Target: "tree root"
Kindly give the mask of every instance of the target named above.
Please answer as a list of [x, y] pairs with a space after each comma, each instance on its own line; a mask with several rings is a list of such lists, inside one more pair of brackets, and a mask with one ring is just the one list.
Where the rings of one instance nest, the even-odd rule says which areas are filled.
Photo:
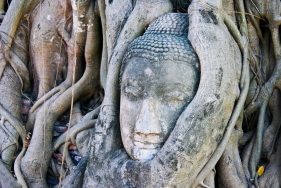
[[279, 14], [280, 2], [276, 3], [277, 2], [272, 2], [268, 8], [264, 13], [269, 23], [269, 27], [271, 34], [274, 49], [274, 53], [276, 61], [276, 65], [273, 72], [271, 76], [265, 84], [262, 89], [261, 93], [258, 98], [255, 102], [251, 107], [247, 109], [246, 114], [248, 115], [260, 106], [260, 111], [258, 123], [257, 133], [256, 140], [253, 147], [251, 158], [249, 165], [250, 167], [251, 179], [254, 179], [256, 176], [256, 171], [257, 165], [260, 159], [261, 155], [264, 121], [267, 104], [276, 84], [281, 78], [281, 61], [280, 57], [281, 53], [280, 51], [281, 49], [279, 31], [279, 25], [281, 24]]
[[7, 187], [20, 188], [21, 186], [15, 179], [6, 167], [0, 159], [0, 187]]
[[265, 167], [265, 171], [264, 174], [259, 177], [258, 182], [260, 187], [264, 188], [264, 187], [268, 188], [275, 187], [280, 187], [281, 173], [281, 164], [280, 160], [281, 156], [281, 140], [280, 138], [277, 144], [277, 149], [276, 153], [271, 155], [270, 158], [270, 163]]
[[106, 83], [107, 68], [108, 58], [107, 42], [106, 35], [106, 23], [105, 6], [105, 1], [101, 0], [98, 0], [98, 3], [101, 20], [102, 27], [103, 41], [102, 57], [101, 60], [100, 77], [101, 84], [105, 91]]
[[262, 147], [262, 143], [264, 128], [264, 119], [266, 110], [267, 102], [268, 101], [264, 101], [261, 107], [259, 117], [258, 124], [257, 128], [256, 139], [253, 146], [252, 153], [250, 159], [249, 165], [251, 177], [251, 179], [254, 179], [256, 175], [256, 169], [257, 165], [259, 162], [261, 154]]
[[9, 121], [9, 122], [14, 128], [18, 133], [20, 136], [23, 142], [24, 143], [25, 143], [26, 131], [24, 128], [24, 127], [20, 121], [16, 118], [12, 116], [11, 115], [11, 114], [4, 109], [0, 103], [0, 113], [2, 116], [1, 122], [2, 121], [4, 121], [4, 119], [8, 121]]
[[[82, 97], [90, 94], [95, 92], [99, 83], [99, 73], [97, 72], [100, 68], [100, 44], [99, 37], [100, 39], [99, 26], [98, 19], [91, 17], [89, 21], [90, 27], [88, 28], [85, 49], [86, 68], [84, 73], [81, 79], [75, 84], [60, 95], [59, 96], [55, 95], [48, 100], [43, 105], [38, 111], [36, 117], [34, 129], [36, 133], [31, 141], [30, 146], [27, 151], [23, 159], [24, 161], [24, 165], [22, 165], [22, 169], [26, 176], [30, 185], [34, 182], [34, 186], [45, 186], [46, 183], [44, 179], [47, 171], [47, 165], [51, 157], [52, 151], [52, 137], [53, 127], [54, 123], [58, 117], [62, 115], [72, 104]], [[40, 174], [36, 174], [33, 172], [38, 171], [38, 169], [37, 165], [40, 166]], [[39, 153], [43, 145], [44, 149], [44, 153]], [[47, 113], [45, 115], [44, 107]], [[38, 182], [32, 181], [38, 179]]]
[[31, 87], [30, 86], [29, 72], [24, 62], [19, 58], [17, 54], [12, 51], [11, 52], [11, 58], [9, 62], [11, 66], [14, 70], [16, 74], [17, 74], [19, 79], [21, 83], [21, 89], [23, 90], [27, 90]]
[[25, 146], [17, 157], [15, 161], [14, 168], [15, 174], [20, 185], [24, 188], [28, 188], [28, 187], [21, 171], [20, 164], [21, 166], [20, 162], [26, 151], [26, 150]]
[[276, 131], [273, 135], [275, 135], [273, 137], [272, 144], [268, 153], [267, 158], [269, 161], [271, 154], [272, 156], [272, 154], [274, 150], [275, 145], [279, 131], [280, 131], [280, 127], [281, 123], [280, 122], [277, 126], [277, 130]]
[[89, 156], [89, 154], [83, 157], [82, 158], [79, 163], [74, 169], [66, 178], [63, 182], [62, 180], [61, 186], [56, 186], [58, 187], [69, 188], [73, 188], [82, 187], [83, 183], [84, 174], [87, 164]]
[[250, 131], [248, 132], [244, 132], [243, 137], [240, 139], [238, 144], [240, 145], [238, 146], [245, 146], [247, 142], [251, 139], [254, 133], [254, 131]]
[[217, 169], [218, 173], [219, 180], [218, 180], [220, 187], [244, 187], [244, 188], [248, 187], [247, 184], [245, 175], [242, 167], [242, 163], [241, 163], [239, 154], [238, 149], [238, 141], [241, 136], [242, 136], [241, 131], [243, 130], [237, 131], [239, 130], [234, 129], [229, 141], [228, 145], [218, 163]]
[[[19, 58], [19, 54], [21, 53], [19, 48], [23, 46], [19, 46], [15, 41], [12, 47], [9, 47], [3, 40], [4, 36], [2, 35], [7, 35], [6, 33], [2, 33], [0, 36], [2, 48], [1, 54], [3, 61], [1, 62], [3, 62], [0, 67], [0, 79], [2, 76], [8, 61], [14, 70], [18, 77], [20, 81], [21, 85], [21, 90], [27, 90], [31, 87], [30, 86], [29, 72], [26, 66], [28, 55], [24, 53], [24, 57]], [[27, 36], [21, 24], [17, 29], [17, 34], [23, 34]], [[21, 42], [26, 43], [26, 37], [22, 39], [18, 37], [16, 38]], [[27, 48], [27, 45], [23, 47]], [[1, 26], [0, 28], [0, 33], [1, 31]], [[9, 54], [8, 57], [7, 56], [6, 58], [7, 54]]]
[[[46, 110], [46, 106], [44, 107], [45, 104], [40, 107], [38, 107], [32, 114], [29, 110], [28, 120], [26, 124], [26, 128], [27, 132], [33, 132], [33, 130], [36, 118], [38, 113], [44, 111], [44, 110], [40, 110], [45, 107], [45, 112], [48, 110]], [[45, 103], [51, 101], [53, 101], [61, 95], [62, 95], [63, 91], [61, 91], [55, 94], [47, 101], [45, 101]]]
[[249, 88], [250, 80], [249, 76], [248, 53], [248, 47], [247, 40], [244, 35], [243, 39], [237, 28], [231, 19], [231, 17], [230, 19], [226, 13], [224, 18], [226, 25], [227, 25], [239, 46], [241, 51], [243, 52], [243, 67], [242, 71], [241, 82], [240, 82], [242, 90], [236, 105], [234, 109], [228, 124], [224, 135], [223, 138], [211, 158], [197, 176], [193, 183], [191, 187], [195, 187], [199, 184], [202, 179], [205, 179], [208, 174], [215, 166], [219, 159], [223, 153], [229, 140], [231, 134], [240, 114], [243, 109], [245, 103]]
[[81, 121], [87, 120], [96, 119], [100, 111], [101, 107], [101, 105], [99, 106], [85, 115], [86, 116], [83, 116]]
[[[65, 142], [59, 149], [59, 151], [62, 155], [63, 153], [63, 161], [64, 159], [66, 163], [70, 172], [72, 171], [75, 166], [75, 165], [72, 160], [68, 151], [66, 152], [64, 152], [64, 148], [68, 148], [69, 144], [69, 142]], [[61, 168], [63, 168], [62, 166]]]
[[[14, 164], [14, 169], [15, 177], [17, 178], [17, 182], [21, 185], [21, 187], [26, 188], [27, 188], [27, 186], [22, 173], [20, 168], [20, 164], [22, 156], [24, 155], [28, 146], [28, 143], [30, 139], [30, 135], [29, 134], [25, 137], [27, 138], [23, 140], [22, 139], [23, 147], [21, 151], [17, 157], [16, 158]], [[8, 172], [9, 174], [11, 173], [9, 172]], [[8, 168], [7, 169], [8, 171]]]
[[[40, 149], [44, 144], [46, 148], [50, 152], [51, 146], [51, 141], [53, 125], [56, 119], [69, 108], [72, 94], [72, 88], [70, 88], [59, 96], [55, 98], [52, 97], [48, 102], [44, 103], [44, 106], [38, 111], [35, 123], [34, 132], [36, 132], [36, 137], [41, 137], [40, 139], [42, 143], [34, 143], [32, 139], [31, 145], [27, 151], [27, 153], [24, 158], [26, 163], [24, 164], [29, 164], [29, 160], [35, 157], [39, 157], [38, 160], [41, 158], [42, 152], [41, 154], [37, 153]], [[75, 91], [74, 96], [74, 101], [78, 100], [85, 91], [89, 91], [89, 86], [86, 85], [92, 76], [87, 74], [87, 69], [85, 75], [73, 86]], [[48, 152], [44, 156], [46, 161], [41, 164], [44, 168], [42, 169], [44, 174], [46, 171], [46, 164], [50, 157], [52, 153]], [[44, 112], [44, 108], [48, 109], [47, 117], [45, 120]], [[46, 125], [50, 125], [50, 127], [40, 127], [46, 123]], [[36, 125], [41, 125], [37, 128]], [[43, 129], [40, 131], [37, 129]], [[42, 137], [43, 134], [46, 137]], [[33, 152], [34, 152], [38, 154], [33, 154]], [[43, 107], [46, 105], [48, 107]], [[25, 165], [25, 169], [27, 168]], [[34, 173], [29, 172], [32, 174]], [[32, 148], [32, 150], [29, 149]]]
[[82, 115], [80, 102], [78, 101], [74, 103], [72, 113], [72, 118], [70, 126], [69, 124], [70, 128], [79, 123], [80, 122], [81, 122], [83, 116]]
[[[75, 138], [78, 133], [84, 130], [89, 129], [95, 126], [96, 120], [85, 120], [83, 121], [82, 121], [71, 128], [70, 127], [69, 136], [70, 140], [72, 144], [76, 145], [76, 140]], [[54, 143], [53, 142], [54, 147], [54, 151], [55, 151], [65, 143], [66, 135], [67, 137], [67, 132], [64, 133], [56, 139]]]
[[252, 11], [251, 10], [250, 5], [250, 1], [245, 1], [245, 7], [247, 11], [249, 14], [246, 15], [249, 16], [250, 19], [255, 29], [260, 40], [262, 44], [264, 44], [264, 40], [261, 30], [259, 26], [259, 23], [253, 15], [254, 15]]
[[[19, 147], [19, 146], [17, 138], [5, 127], [4, 122], [4, 118], [2, 118], [0, 122], [0, 126], [8, 136], [12, 139], [16, 146], [16, 151]], [[2, 121], [3, 119], [3, 123]]]
[[249, 144], [247, 145], [243, 151], [242, 158], [242, 163], [245, 175], [247, 180], [249, 180], [251, 175], [250, 174], [249, 168], [248, 166], [251, 154], [252, 149], [254, 144], [255, 136], [256, 135], [254, 135], [251, 140]]
[[57, 188], [61, 187], [66, 188], [71, 188], [82, 187], [83, 183], [83, 181], [84, 175], [89, 158], [90, 152], [90, 141], [89, 143], [86, 150], [85, 154], [82, 158], [78, 164], [74, 169], [75, 170], [71, 171], [69, 175], [61, 182], [56, 186], [53, 188]]
[[54, 88], [43, 96], [37, 101], [36, 102], [32, 107], [29, 112], [30, 113], [32, 113], [40, 106], [46, 101], [49, 99], [55, 94], [61, 91], [63, 92], [65, 90], [71, 86], [63, 88], [59, 87], [56, 87]]
[[[0, 66], [0, 78], [2, 78], [2, 76], [6, 67], [7, 63], [8, 62], [4, 59]], [[1, 58], [2, 60], [2, 57]]]
[[280, 92], [278, 89], [274, 89], [273, 93], [269, 101], [269, 104], [268, 104], [270, 111], [272, 115], [272, 120], [270, 125], [264, 132], [264, 137], [263, 141], [262, 150], [265, 155], [267, 155], [267, 159], [269, 160], [271, 155], [273, 152], [276, 144], [277, 136], [279, 133], [281, 122], [280, 124], [281, 120], [280, 113], [281, 113], [280, 108], [281, 105], [280, 100], [280, 96], [281, 98]]

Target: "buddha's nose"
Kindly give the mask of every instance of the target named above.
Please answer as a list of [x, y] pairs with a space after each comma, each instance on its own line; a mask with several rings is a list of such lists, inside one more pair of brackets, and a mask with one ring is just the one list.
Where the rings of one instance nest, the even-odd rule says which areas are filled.
[[143, 101], [140, 113], [137, 119], [135, 127], [135, 133], [140, 135], [141, 134], [153, 136], [153, 135], [156, 136], [160, 135], [161, 128], [156, 114], [157, 112], [157, 104], [155, 100], [153, 100], [147, 99]]

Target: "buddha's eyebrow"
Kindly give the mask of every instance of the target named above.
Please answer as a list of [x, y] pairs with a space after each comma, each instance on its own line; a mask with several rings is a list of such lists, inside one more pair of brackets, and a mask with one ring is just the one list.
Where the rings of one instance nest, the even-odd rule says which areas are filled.
[[136, 88], [141, 90], [142, 88], [141, 84], [140, 83], [137, 79], [133, 78], [129, 78], [125, 79], [122, 83], [123, 88], [125, 86], [132, 86], [136, 87]]
[[159, 94], [164, 94], [168, 92], [177, 91], [181, 92], [187, 95], [191, 95], [194, 89], [193, 87], [187, 86], [181, 83], [175, 83], [171, 82], [171, 83], [168, 82], [165, 82], [157, 84], [157, 86], [155, 86], [159, 92]]

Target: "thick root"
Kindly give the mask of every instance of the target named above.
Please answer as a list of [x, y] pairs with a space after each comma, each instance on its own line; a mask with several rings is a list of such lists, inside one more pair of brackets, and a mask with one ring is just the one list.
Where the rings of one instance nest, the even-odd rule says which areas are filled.
[[84, 121], [83, 121], [78, 124], [77, 124], [71, 128], [70, 128], [69, 132], [66, 132], [61, 135], [61, 136], [56, 139], [53, 145], [54, 145], [54, 151], [56, 151], [63, 143], [64, 145], [67, 135], [69, 135], [70, 140], [72, 143], [72, 144], [76, 145], [76, 140], [75, 138], [78, 133], [84, 130], [89, 129], [95, 126], [96, 120], [86, 120]]
[[[69, 71], [73, 71], [72, 78], [72, 82], [74, 85], [60, 95], [57, 94], [44, 103], [42, 107], [38, 111], [35, 120], [33, 135], [30, 145], [23, 159], [22, 170], [30, 187], [41, 186], [46, 186], [46, 180], [45, 180], [49, 162], [53, 151], [52, 148], [52, 144], [53, 126], [58, 117], [59, 117], [67, 110], [71, 107], [71, 112], [74, 103], [80, 98], [97, 92], [99, 82], [100, 56], [101, 51], [100, 44], [99, 20], [94, 18], [93, 11], [93, 4], [90, 5], [89, 12], [89, 20], [85, 18], [89, 27], [87, 28], [87, 38], [81, 33], [76, 33], [74, 42], [77, 42], [79, 45], [84, 43], [85, 49], [84, 54], [85, 52], [86, 67], [85, 71], [81, 79], [75, 84], [74, 84], [77, 78], [76, 76], [75, 69], [79, 64], [69, 64], [68, 67]], [[74, 51], [78, 53], [73, 53], [75, 58], [73, 59], [80, 58], [79, 53], [84, 50], [75, 51], [76, 47], [79, 48], [81, 47], [74, 45]], [[74, 11], [73, 14], [74, 18], [78, 19], [80, 13], [82, 14], [85, 8], [81, 7], [82, 12], [78, 12]], [[75, 33], [75, 29], [80, 29], [74, 27], [73, 33]], [[69, 73], [66, 79], [67, 81], [69, 77]], [[38, 167], [40, 172], [38, 174]], [[43, 152], [40, 151], [44, 148]], [[72, 123], [70, 119], [70, 124]]]
[[239, 140], [241, 136], [241, 132], [239, 132], [236, 130], [234, 130], [233, 133], [230, 138], [229, 141], [228, 145], [223, 154], [219, 162], [218, 161], [218, 166], [217, 168], [219, 180], [218, 180], [220, 188], [221, 187], [232, 187], [243, 188], [241, 187], [248, 188], [247, 183], [245, 175], [242, 166], [242, 162], [241, 162], [238, 150], [238, 140]]
[[7, 187], [20, 188], [21, 186], [15, 179], [6, 167], [2, 161], [0, 161], [0, 187]]
[[280, 187], [281, 176], [281, 160], [280, 162], [281, 154], [281, 139], [279, 139], [277, 144], [277, 149], [276, 153], [272, 154], [270, 158], [270, 163], [266, 166], [264, 174], [258, 179], [259, 186], [263, 188]]

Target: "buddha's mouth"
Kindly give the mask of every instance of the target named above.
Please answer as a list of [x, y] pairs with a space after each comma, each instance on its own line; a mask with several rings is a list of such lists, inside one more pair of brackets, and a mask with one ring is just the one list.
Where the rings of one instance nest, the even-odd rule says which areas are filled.
[[138, 147], [140, 149], [152, 150], [159, 149], [162, 147], [164, 142], [156, 142], [158, 143], [153, 142], [151, 142], [155, 140], [153, 139], [152, 141], [147, 140], [142, 140], [134, 139], [134, 145]]

